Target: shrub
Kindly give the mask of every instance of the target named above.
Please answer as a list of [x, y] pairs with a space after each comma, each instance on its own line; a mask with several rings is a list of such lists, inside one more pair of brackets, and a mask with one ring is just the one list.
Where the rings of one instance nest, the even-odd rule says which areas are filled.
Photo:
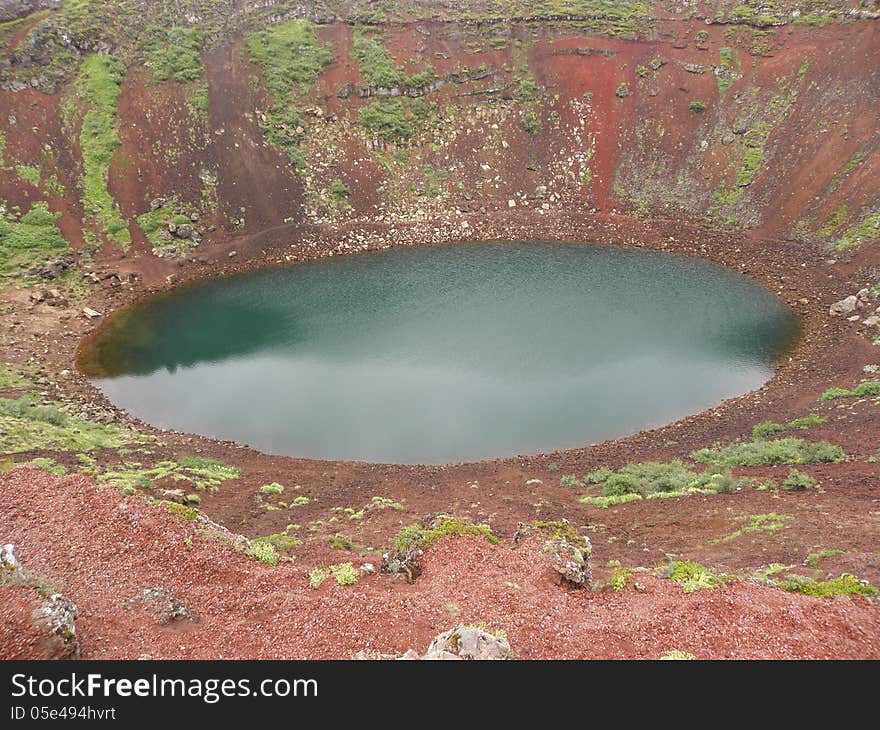
[[809, 415], [795, 419], [786, 426], [791, 429], [805, 429], [811, 427], [820, 425], [826, 422], [826, 419], [816, 414], [809, 414]]
[[600, 484], [605, 482], [614, 472], [610, 469], [606, 467], [601, 467], [584, 476], [584, 482], [587, 484]]
[[279, 561], [279, 555], [274, 545], [268, 542], [262, 541], [252, 541], [245, 551], [245, 555], [249, 557], [254, 558], [268, 565], [277, 565]]
[[827, 597], [859, 595], [865, 597], [877, 596], [880, 592], [877, 588], [866, 581], [860, 581], [852, 575], [846, 573], [837, 578], [820, 582], [805, 576], [795, 575], [788, 575], [786, 579], [779, 583], [779, 587], [787, 591], [797, 592], [817, 597]]
[[339, 179], [334, 179], [331, 183], [330, 188], [330, 192], [335, 202], [339, 203], [344, 202], [350, 197], [351, 191], [349, 187]]
[[583, 486], [581, 482], [577, 479], [575, 475], [563, 475], [560, 480], [560, 486], [574, 488]]
[[607, 479], [603, 487], [602, 492], [602, 496], [620, 496], [626, 494], [636, 494], [640, 493], [640, 485], [638, 479], [634, 476], [618, 472]]
[[673, 581], [681, 584], [684, 592], [691, 593], [703, 589], [714, 588], [725, 583], [725, 578], [714, 574], [700, 564], [690, 561], [675, 561], [668, 566], [668, 577]]
[[752, 430], [753, 439], [757, 440], [761, 440], [765, 439], [769, 436], [785, 431], [786, 427], [781, 424], [769, 421], [765, 421], [754, 426]]
[[628, 493], [617, 496], [584, 496], [579, 499], [580, 503], [592, 505], [601, 509], [606, 509], [610, 507], [635, 501], [639, 501], [643, 499], [641, 495], [637, 493]]
[[397, 553], [406, 553], [410, 548], [417, 547], [423, 550], [427, 549], [434, 540], [453, 535], [481, 535], [492, 544], [498, 544], [499, 540], [491, 531], [488, 524], [474, 524], [462, 519], [445, 516], [441, 516], [436, 519], [429, 528], [418, 525], [412, 525], [404, 528], [396, 535], [394, 548]]
[[698, 101], [692, 101], [689, 105], [690, 111], [696, 114], [701, 113], [705, 111], [706, 107], [705, 103]]
[[864, 381], [851, 390], [839, 388], [833, 388], [827, 391], [821, 396], [821, 400], [825, 401], [845, 397], [867, 397], [880, 396], [880, 381]]
[[713, 463], [728, 467], [785, 464], [825, 463], [843, 461], [847, 456], [838, 446], [825, 442], [808, 443], [794, 437], [774, 440], [760, 440], [752, 442], [739, 443], [717, 448], [709, 448], [696, 451], [691, 454], [694, 460], [701, 463]]
[[348, 562], [330, 566], [330, 572], [336, 580], [339, 585], [351, 585], [357, 582], [358, 577], [358, 573], [351, 562]]
[[782, 488], [788, 491], [803, 491], [815, 487], [815, 480], [807, 474], [794, 469], [792, 469], [782, 483]]
[[311, 588], [318, 589], [330, 576], [330, 569], [323, 567], [316, 567], [309, 572], [309, 584]]
[[265, 495], [280, 495], [284, 493], [285, 487], [278, 483], [272, 483], [261, 486], [259, 490], [260, 494]]

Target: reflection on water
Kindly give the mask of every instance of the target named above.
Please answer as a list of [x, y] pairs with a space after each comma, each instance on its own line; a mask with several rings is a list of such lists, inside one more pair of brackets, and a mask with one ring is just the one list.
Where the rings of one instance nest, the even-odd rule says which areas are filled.
[[95, 338], [81, 362], [110, 399], [133, 414], [156, 425], [245, 442], [270, 452], [321, 458], [440, 463], [535, 452], [577, 446], [663, 424], [759, 386], [771, 376], [774, 363], [796, 335], [797, 319], [776, 297], [741, 276], [707, 263], [663, 254], [590, 246], [522, 243], [464, 245], [392, 251], [262, 272], [185, 288], [120, 312]]

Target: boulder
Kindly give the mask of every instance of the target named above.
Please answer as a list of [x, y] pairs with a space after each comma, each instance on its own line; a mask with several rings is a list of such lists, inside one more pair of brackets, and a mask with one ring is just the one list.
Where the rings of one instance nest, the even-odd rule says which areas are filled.
[[193, 234], [193, 226], [186, 224], [182, 224], [177, 226], [173, 232], [176, 237], [182, 239], [188, 239], [192, 238]]
[[574, 588], [590, 587], [592, 580], [592, 575], [590, 563], [591, 549], [591, 544], [587, 536], [582, 536], [582, 543], [577, 545], [566, 537], [555, 537], [545, 543], [544, 552], [552, 557], [552, 568], [560, 577], [562, 583]]
[[847, 315], [852, 313], [858, 308], [859, 301], [856, 295], [851, 295], [831, 305], [829, 309], [829, 315], [836, 316]]
[[510, 645], [505, 638], [498, 636], [476, 627], [460, 625], [455, 628], [438, 635], [432, 642], [423, 658], [431, 660], [461, 659], [478, 660], [501, 660], [513, 658]]
[[41, 644], [47, 658], [56, 659], [77, 659], [80, 654], [80, 646], [76, 635], [75, 622], [77, 615], [77, 607], [73, 602], [59, 594], [52, 594], [46, 602], [33, 611], [32, 616], [35, 626], [44, 633]]
[[194, 622], [199, 619], [178, 599], [167, 590], [159, 587], [146, 588], [140, 595], [131, 598], [123, 604], [125, 608], [129, 609], [136, 605], [142, 605], [151, 610], [158, 623], [163, 625], [173, 622], [185, 620]]
[[186, 495], [183, 489], [165, 489], [162, 494], [162, 499], [180, 504], [187, 504]]

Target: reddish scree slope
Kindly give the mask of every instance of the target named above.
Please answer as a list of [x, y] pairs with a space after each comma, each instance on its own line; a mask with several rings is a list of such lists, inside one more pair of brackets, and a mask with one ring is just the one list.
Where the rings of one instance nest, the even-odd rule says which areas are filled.
[[[34, 573], [63, 583], [65, 593], [79, 605], [77, 627], [84, 658], [134, 658], [145, 655], [167, 658], [348, 658], [360, 650], [394, 652], [424, 648], [433, 636], [458, 621], [486, 623], [491, 628], [505, 630], [518, 658], [657, 658], [667, 650], [680, 649], [702, 658], [879, 658], [878, 607], [860, 599], [819, 600], [740, 581], [724, 588], [683, 595], [680, 585], [654, 577], [640, 577], [641, 592], [630, 586], [619, 592], [568, 591], [553, 582], [540, 557], [540, 540], [532, 537], [517, 549], [509, 543], [490, 548], [481, 538], [466, 537], [439, 541], [428, 552], [424, 573], [413, 586], [377, 575], [345, 588], [331, 581], [318, 590], [308, 588], [305, 572], [291, 561], [273, 569], [203, 536], [196, 527], [136, 498], [125, 498], [82, 477], [59, 478], [23, 466], [3, 477], [0, 519], [7, 527], [5, 538], [20, 545], [20, 559]], [[25, 587], [0, 589], [0, 653], [11, 659], [38, 656], [27, 614], [36, 603], [36, 593]], [[199, 621], [162, 627], [142, 608], [124, 609], [125, 600], [154, 585], [168, 589], [199, 615]]]

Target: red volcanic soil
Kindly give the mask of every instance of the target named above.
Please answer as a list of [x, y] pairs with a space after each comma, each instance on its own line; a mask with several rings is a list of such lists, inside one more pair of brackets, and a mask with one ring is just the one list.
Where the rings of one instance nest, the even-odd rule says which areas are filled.
[[[360, 650], [399, 654], [411, 647], [423, 650], [433, 636], [458, 622], [481, 623], [506, 632], [517, 657], [525, 659], [578, 658], [655, 658], [675, 648], [702, 658], [879, 658], [878, 606], [861, 599], [816, 599], [744, 582], [686, 595], [676, 582], [640, 575], [637, 582], [619, 592], [593, 593], [587, 590], [568, 590], [556, 584], [540, 556], [541, 539], [532, 536], [518, 547], [507, 541], [493, 547], [476, 537], [449, 538], [435, 543], [426, 555], [423, 575], [412, 585], [380, 575], [363, 578], [354, 586], [341, 587], [330, 580], [317, 590], [309, 589], [305, 572], [294, 560], [270, 568], [206, 537], [203, 530], [137, 498], [126, 498], [83, 477], [55, 478], [31, 468], [18, 468], [0, 480], [4, 496], [0, 513], [5, 539], [18, 544], [19, 557], [31, 573], [63, 583], [63, 591], [79, 608], [77, 627], [83, 658], [136, 658], [140, 656], [171, 658], [349, 658]], [[34, 638], [21, 614], [35, 599], [25, 587], [0, 590], [0, 656], [31, 657]], [[125, 608], [123, 603], [150, 587], [165, 587], [199, 616], [197, 621], [161, 625], [143, 607]]]

